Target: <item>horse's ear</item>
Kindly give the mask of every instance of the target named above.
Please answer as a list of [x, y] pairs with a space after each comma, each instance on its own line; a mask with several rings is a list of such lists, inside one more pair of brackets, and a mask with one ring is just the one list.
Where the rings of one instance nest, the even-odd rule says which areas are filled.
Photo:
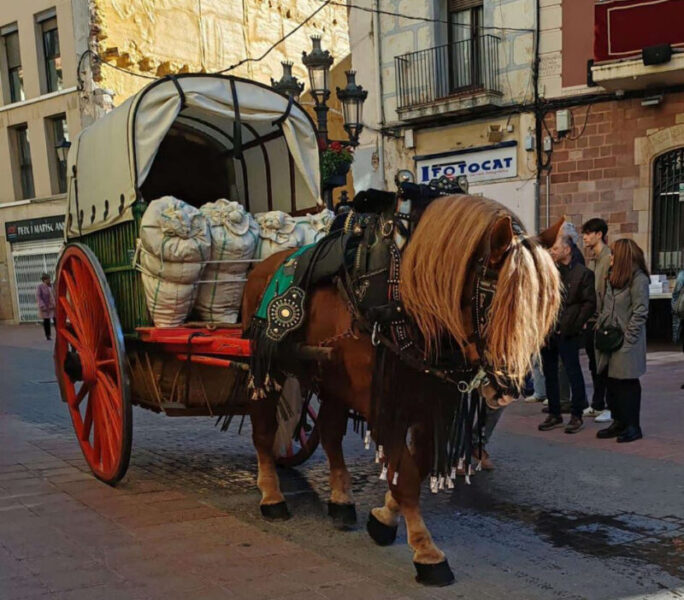
[[560, 220], [550, 227], [540, 233], [537, 237], [537, 241], [545, 248], [551, 248], [554, 244], [557, 238], [558, 234], [564, 223], [566, 219], [564, 216]]
[[512, 226], [512, 220], [510, 216], [504, 216], [499, 218], [493, 226], [490, 238], [490, 264], [498, 264], [510, 247], [514, 234]]

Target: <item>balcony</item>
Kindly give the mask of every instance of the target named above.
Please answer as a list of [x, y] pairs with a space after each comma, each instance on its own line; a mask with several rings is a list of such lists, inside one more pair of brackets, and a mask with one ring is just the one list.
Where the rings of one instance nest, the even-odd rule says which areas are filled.
[[597, 2], [594, 8], [595, 23], [594, 32], [594, 65], [590, 68], [593, 82], [609, 90], [625, 90], [674, 85], [684, 83], [684, 47], [684, 3], [679, 0], [606, 0]]
[[488, 106], [499, 105], [502, 97], [499, 81], [498, 59], [500, 38], [490, 35], [483, 35], [472, 39], [448, 44], [395, 57], [395, 67], [398, 101], [397, 112], [401, 120], [419, 120], [445, 114], [457, 114]]

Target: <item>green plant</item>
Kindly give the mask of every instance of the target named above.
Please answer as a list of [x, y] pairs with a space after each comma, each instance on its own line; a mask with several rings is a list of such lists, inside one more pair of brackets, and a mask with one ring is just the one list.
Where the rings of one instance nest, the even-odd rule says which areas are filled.
[[340, 142], [332, 142], [327, 146], [323, 145], [319, 146], [321, 150], [320, 157], [320, 164], [321, 178], [324, 183], [327, 180], [332, 176], [339, 173], [352, 163], [354, 158], [351, 148], [343, 146]]

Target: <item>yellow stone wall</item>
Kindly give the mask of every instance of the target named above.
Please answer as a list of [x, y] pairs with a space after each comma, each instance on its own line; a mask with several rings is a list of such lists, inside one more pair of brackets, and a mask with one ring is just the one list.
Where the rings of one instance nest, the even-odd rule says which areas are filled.
[[[112, 64], [146, 75], [156, 77], [179, 72], [218, 71], [247, 58], [258, 58], [276, 41], [292, 30], [321, 5], [320, 0], [93, 0], [94, 31], [98, 44], [97, 52]], [[281, 60], [289, 59], [295, 63], [294, 74], [302, 80], [306, 79], [306, 71], [301, 62], [302, 51], [311, 48], [309, 37], [314, 34], [321, 34], [323, 47], [330, 50], [337, 63], [349, 55], [347, 8], [328, 5], [309, 22], [258, 62], [249, 62], [233, 70], [233, 74], [270, 84], [270, 77], [281, 78]], [[146, 84], [146, 80], [103, 66], [99, 86], [116, 92], [114, 103], [119, 104]]]

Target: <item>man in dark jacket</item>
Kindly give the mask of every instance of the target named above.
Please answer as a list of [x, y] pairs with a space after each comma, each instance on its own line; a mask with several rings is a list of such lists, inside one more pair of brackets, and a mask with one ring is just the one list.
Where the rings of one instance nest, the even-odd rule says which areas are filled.
[[594, 315], [596, 308], [596, 297], [593, 272], [580, 263], [573, 255], [573, 242], [568, 236], [560, 235], [550, 252], [560, 271], [563, 293], [563, 302], [555, 329], [550, 335], [541, 353], [549, 403], [549, 413], [545, 421], [538, 426], [540, 430], [545, 431], [563, 426], [561, 411], [558, 378], [558, 363], [561, 358], [570, 383], [572, 402], [571, 419], [565, 428], [565, 433], [575, 433], [583, 427], [582, 414], [587, 404], [584, 380], [579, 360], [580, 341], [585, 323]]

